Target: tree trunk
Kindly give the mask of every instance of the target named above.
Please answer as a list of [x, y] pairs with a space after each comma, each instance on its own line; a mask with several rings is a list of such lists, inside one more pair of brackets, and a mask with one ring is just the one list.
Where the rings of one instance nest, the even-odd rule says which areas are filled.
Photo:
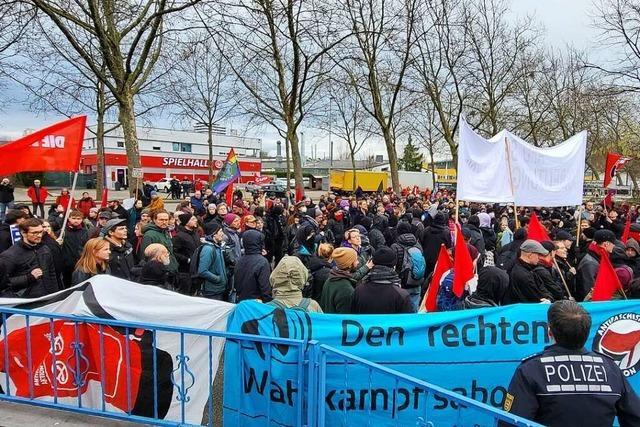
[[97, 115], [96, 138], [97, 153], [96, 188], [96, 200], [100, 199], [105, 183], [105, 166], [104, 133], [105, 133], [104, 126], [104, 111], [98, 110]]
[[430, 140], [428, 144], [430, 158], [430, 162], [432, 178], [432, 189], [435, 189], [436, 185], [436, 178], [434, 160], [433, 144], [433, 140]]
[[207, 128], [208, 134], [207, 138], [208, 150], [208, 159], [209, 167], [208, 180], [209, 186], [213, 181], [213, 170], [214, 166], [213, 153], [213, 138], [212, 133], [213, 135], [212, 128], [213, 124], [209, 122]]
[[355, 192], [356, 186], [356, 170], [355, 153], [352, 151], [350, 151], [351, 160], [353, 176], [352, 187]]
[[120, 95], [122, 99], [119, 103], [119, 121], [123, 129], [127, 157], [129, 194], [134, 197], [136, 189], [139, 187], [139, 178], [133, 178], [133, 169], [141, 167], [137, 134], [133, 95], [130, 90], [125, 89], [124, 93]]
[[297, 134], [293, 128], [294, 127], [289, 126], [287, 130], [287, 139], [289, 140], [291, 152], [291, 157], [293, 164], [294, 178], [295, 186], [296, 190], [301, 189], [304, 191], [303, 176], [302, 170], [301, 155], [299, 147], [299, 140]]
[[290, 164], [290, 143], [288, 138], [285, 138], [286, 161], [286, 193], [289, 194], [290, 186], [290, 173], [291, 169]]
[[385, 142], [389, 159], [392, 184], [393, 191], [397, 194], [400, 194], [401, 190], [399, 181], [398, 166], [397, 162], [398, 160], [394, 142], [389, 128], [383, 128], [383, 135]]

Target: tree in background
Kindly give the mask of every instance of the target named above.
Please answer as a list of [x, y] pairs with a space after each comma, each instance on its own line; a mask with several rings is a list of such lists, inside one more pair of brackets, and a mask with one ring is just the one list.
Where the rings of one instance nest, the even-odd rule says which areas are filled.
[[423, 154], [419, 152], [419, 148], [415, 145], [413, 143], [411, 135], [409, 135], [408, 141], [403, 150], [403, 155], [399, 162], [403, 170], [408, 171], [420, 171], [422, 168], [423, 158]]

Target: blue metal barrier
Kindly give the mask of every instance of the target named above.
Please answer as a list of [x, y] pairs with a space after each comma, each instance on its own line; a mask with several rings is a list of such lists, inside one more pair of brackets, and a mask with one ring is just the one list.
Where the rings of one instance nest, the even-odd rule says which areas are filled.
[[[313, 351], [313, 360], [317, 361], [318, 381], [316, 414], [318, 426], [331, 425], [355, 425], [349, 418], [348, 404], [358, 402], [361, 406], [357, 408], [360, 412], [366, 411], [368, 425], [423, 426], [445, 425], [456, 426], [469, 426], [488, 425], [476, 420], [481, 417], [491, 419], [494, 426], [502, 421], [514, 426], [541, 426], [536, 423], [508, 413], [462, 395], [426, 382], [397, 371], [325, 345], [315, 345]], [[457, 408], [455, 417], [448, 416], [444, 422], [434, 422], [435, 411], [430, 403], [437, 398], [453, 403]], [[350, 378], [367, 379], [367, 387], [357, 393], [350, 389]], [[404, 390], [406, 394], [404, 404], [408, 405], [409, 395], [413, 395], [414, 410], [404, 412], [399, 402]], [[327, 414], [329, 403], [333, 406], [334, 413], [330, 420]], [[328, 399], [334, 396], [343, 391], [342, 399]], [[371, 408], [377, 405], [382, 406], [374, 413]], [[328, 374], [330, 370], [339, 374], [332, 376]], [[387, 386], [381, 388], [380, 383]], [[378, 396], [383, 396], [379, 401]]]
[[[259, 343], [269, 355], [273, 346], [291, 346], [304, 355], [307, 343], [300, 340], [284, 339], [116, 320], [39, 312], [35, 311], [0, 307], [1, 332], [0, 337], [0, 400], [22, 403], [92, 415], [142, 423], [167, 426], [197, 424], [213, 425], [215, 407], [222, 408], [222, 401], [214, 399], [214, 341], [221, 340], [238, 343], [241, 358], [243, 349]], [[195, 397], [190, 390], [197, 380], [191, 366], [198, 362], [207, 364], [207, 405], [197, 410], [200, 414], [204, 411], [202, 422], [188, 423], [185, 406]], [[198, 354], [199, 360], [195, 360], [189, 344], [204, 339], [208, 351]], [[306, 381], [307, 360], [300, 358], [297, 381], [302, 387]], [[159, 341], [176, 343], [175, 360], [157, 346]], [[295, 409], [303, 420], [304, 409], [301, 400]], [[82, 395], [92, 386], [93, 403]], [[172, 418], [167, 414], [172, 404], [178, 415]], [[8, 319], [21, 326], [7, 328]]]

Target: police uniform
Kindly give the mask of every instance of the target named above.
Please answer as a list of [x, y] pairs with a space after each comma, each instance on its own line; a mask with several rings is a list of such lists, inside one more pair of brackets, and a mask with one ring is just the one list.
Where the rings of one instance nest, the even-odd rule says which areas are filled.
[[511, 381], [504, 405], [504, 410], [548, 426], [568, 426], [593, 427], [611, 426], [616, 415], [621, 427], [640, 426], [640, 400], [629, 384], [614, 360], [605, 355], [584, 349], [570, 350], [557, 345], [547, 346], [543, 352], [525, 359], [518, 367]]

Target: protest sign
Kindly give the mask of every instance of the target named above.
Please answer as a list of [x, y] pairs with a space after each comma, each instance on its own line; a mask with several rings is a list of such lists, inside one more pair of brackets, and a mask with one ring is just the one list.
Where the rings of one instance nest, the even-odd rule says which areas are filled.
[[[426, 314], [349, 316], [308, 313], [292, 310], [281, 310], [254, 302], [240, 303], [229, 321], [229, 332], [248, 331], [251, 324], [261, 335], [314, 340], [465, 395], [495, 407], [502, 406], [511, 377], [522, 359], [543, 350], [550, 342], [547, 332], [546, 314], [549, 304], [523, 304], [483, 309]], [[469, 415], [460, 425], [493, 425], [486, 415], [458, 413], [458, 405], [441, 396], [428, 396], [413, 387], [394, 382], [391, 377], [372, 376], [360, 366], [333, 359], [327, 366], [327, 383], [324, 396], [319, 396], [326, 408], [326, 425], [380, 425], [394, 413], [401, 425], [414, 424], [425, 412], [436, 425], [451, 425], [451, 421]], [[276, 425], [296, 425], [293, 408], [298, 393], [306, 393], [295, 386], [297, 352], [273, 350], [270, 359], [263, 350], [244, 346], [241, 352], [236, 344], [228, 341], [225, 353], [225, 421], [232, 424], [263, 425], [267, 412]], [[640, 390], [640, 301], [620, 301], [584, 304], [594, 320], [586, 347], [613, 356], [634, 389]]]
[[586, 131], [580, 132], [562, 143], [551, 147], [535, 147], [513, 134], [505, 130], [487, 140], [475, 133], [465, 121], [461, 118], [458, 154], [457, 185], [457, 200], [504, 203], [515, 203], [519, 206], [565, 206], [582, 204], [586, 147]]
[[[29, 326], [22, 315], [8, 315], [7, 321], [0, 330], [0, 355], [10, 353], [10, 357], [0, 357], [0, 393], [4, 393], [8, 382], [12, 395], [50, 401], [57, 395], [57, 402], [76, 407], [80, 395], [83, 408], [101, 409], [103, 396], [107, 411], [154, 417], [154, 387], [157, 398], [158, 419], [200, 425], [211, 387], [210, 373], [215, 374], [224, 342], [221, 338], [213, 338], [209, 355], [209, 341], [206, 336], [158, 330], [154, 336], [151, 330], [111, 326], [36, 317], [30, 317]], [[0, 307], [28, 308], [42, 312], [93, 317], [145, 323], [158, 323], [185, 328], [224, 331], [228, 315], [233, 308], [232, 304], [200, 298], [193, 298], [156, 287], [142, 285], [102, 274], [76, 287], [37, 299], [0, 298]], [[184, 422], [182, 418], [182, 401], [184, 401]]]

